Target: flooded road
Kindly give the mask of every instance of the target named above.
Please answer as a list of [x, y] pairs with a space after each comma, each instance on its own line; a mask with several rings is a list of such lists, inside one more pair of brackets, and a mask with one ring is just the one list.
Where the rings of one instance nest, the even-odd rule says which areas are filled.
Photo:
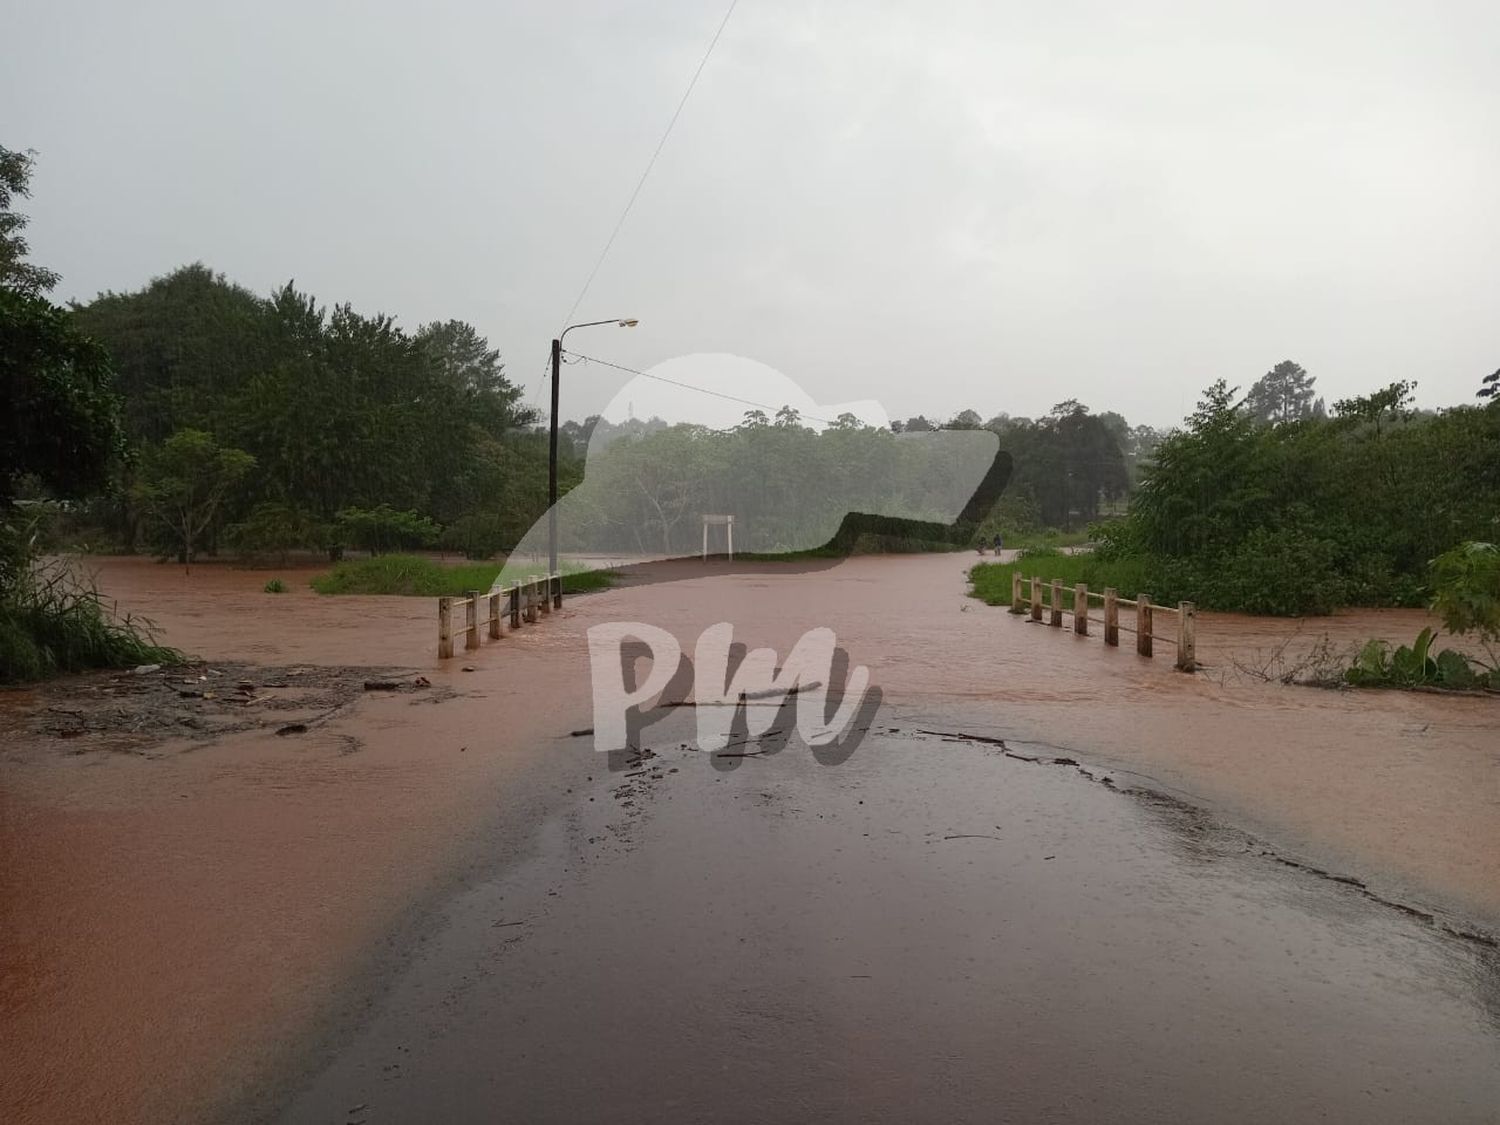
[[722, 773], [665, 731], [641, 774], [596, 774], [574, 806], [547, 821], [531, 861], [484, 879], [445, 907], [442, 931], [426, 943], [374, 1018], [279, 1119], [291, 1123], [367, 1121], [1163, 1121], [1493, 1122], [1500, 1107], [1500, 951], [1445, 935], [1357, 892], [1281, 864], [1258, 843], [1182, 805], [1025, 745], [999, 746], [920, 733], [899, 723], [882, 725], [843, 766], [824, 768], [796, 747]]
[[[104, 561], [100, 585], [195, 655], [278, 667], [378, 666], [431, 680], [431, 692], [367, 696], [281, 716], [310, 722], [296, 738], [256, 726], [214, 738], [139, 736], [125, 708], [117, 733], [54, 738], [44, 719], [76, 704], [38, 690], [0, 695], [0, 968], [7, 1057], [0, 1108], [5, 1121], [573, 1119], [586, 1092], [624, 1119], [720, 1117], [762, 1115], [990, 1119], [995, 1105], [1028, 1119], [1096, 1120], [1104, 1097], [1128, 1120], [1163, 1116], [1172, 1104], [1221, 1119], [1318, 1119], [1494, 1120], [1500, 1059], [1492, 934], [1500, 929], [1500, 717], [1494, 700], [1291, 688], [1246, 674], [1287, 639], [1410, 639], [1422, 614], [1351, 614], [1302, 624], [1200, 616], [1198, 676], [982, 606], [963, 595], [968, 557], [862, 558], [801, 574], [774, 565], [668, 564], [610, 593], [576, 599], [538, 626], [439, 664], [431, 599], [318, 598], [291, 574], [286, 595], [262, 594], [265, 573]], [[651, 727], [663, 774], [621, 797], [621, 781], [574, 731], [591, 723], [585, 630], [592, 624], [635, 620], [664, 626], [689, 650], [701, 629], [728, 620], [741, 640], [786, 652], [806, 628], [827, 625], [885, 694], [873, 733], [844, 766], [823, 768], [800, 746], [723, 773], [685, 749], [686, 731]], [[1001, 738], [1013, 754], [1078, 762], [1054, 766], [922, 730]]]

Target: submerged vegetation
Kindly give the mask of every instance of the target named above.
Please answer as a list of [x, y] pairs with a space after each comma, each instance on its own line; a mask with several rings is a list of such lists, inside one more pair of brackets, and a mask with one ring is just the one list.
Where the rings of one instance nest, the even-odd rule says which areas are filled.
[[1431, 627], [1422, 630], [1411, 645], [1392, 646], [1384, 640], [1376, 639], [1367, 642], [1345, 674], [1345, 681], [1356, 686], [1395, 687], [1432, 687], [1460, 690], [1500, 687], [1500, 680], [1492, 680], [1492, 670], [1484, 668], [1459, 651], [1452, 649], [1435, 650], [1433, 646], [1435, 635]]
[[1346, 681], [1359, 686], [1434, 687], [1453, 689], [1500, 689], [1500, 657], [1495, 646], [1500, 643], [1500, 548], [1489, 542], [1465, 542], [1439, 556], [1432, 564], [1432, 606], [1449, 633], [1472, 638], [1485, 655], [1469, 655], [1452, 649], [1434, 650], [1434, 631], [1425, 627], [1411, 645], [1393, 648], [1381, 639], [1368, 642], [1345, 674]]

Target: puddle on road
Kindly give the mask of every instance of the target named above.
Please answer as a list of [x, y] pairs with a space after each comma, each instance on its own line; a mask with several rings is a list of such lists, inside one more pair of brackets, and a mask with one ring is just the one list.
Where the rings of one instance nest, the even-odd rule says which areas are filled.
[[327, 1121], [362, 1103], [371, 1120], [531, 1121], [778, 1120], [1234, 1120], [1491, 1121], [1500, 1099], [1500, 955], [1263, 854], [1253, 841], [1178, 803], [1123, 794], [1072, 770], [1014, 760], [994, 746], [875, 732], [843, 767], [822, 769], [799, 746], [722, 773], [659, 728], [646, 773], [630, 779], [600, 769], [576, 806], [541, 829], [538, 857], [453, 901], [445, 931], [426, 946], [368, 1026], [289, 1107], [286, 1122]]

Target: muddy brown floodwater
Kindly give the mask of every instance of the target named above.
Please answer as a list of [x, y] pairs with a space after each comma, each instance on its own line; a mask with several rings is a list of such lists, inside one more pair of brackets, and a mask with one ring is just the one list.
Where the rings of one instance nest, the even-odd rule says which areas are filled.
[[[1493, 699], [1325, 691], [1261, 682], [1244, 671], [1329, 633], [1337, 644], [1414, 635], [1423, 615], [1359, 613], [1300, 625], [1202, 615], [1199, 676], [983, 606], [963, 596], [967, 557], [863, 558], [803, 574], [777, 566], [659, 564], [640, 582], [570, 603], [537, 626], [439, 665], [431, 600], [317, 597], [297, 579], [284, 596], [262, 594], [263, 573], [109, 560], [98, 564], [103, 589], [205, 662], [194, 676], [250, 682], [254, 701], [170, 693], [180, 737], [142, 719], [134, 684], [108, 675], [0, 696], [0, 907], [6, 1063], [0, 1114], [6, 1121], [763, 1119], [964, 1120], [1497, 1120], [1500, 1067], [1500, 708]], [[591, 724], [585, 629], [623, 619], [667, 627], [688, 649], [705, 626], [730, 620], [739, 639], [785, 652], [805, 629], [827, 625], [885, 695], [872, 732], [846, 764], [822, 768], [799, 744], [724, 772], [691, 750], [690, 709], [649, 730], [650, 769], [627, 780], [571, 732]], [[364, 692], [361, 667], [383, 678], [427, 687]]]

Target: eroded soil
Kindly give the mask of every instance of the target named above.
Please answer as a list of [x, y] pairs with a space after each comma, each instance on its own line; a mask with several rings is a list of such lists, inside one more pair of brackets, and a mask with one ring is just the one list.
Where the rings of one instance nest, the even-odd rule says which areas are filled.
[[[74, 741], [73, 751], [80, 754], [111, 751], [153, 755], [165, 746], [185, 740], [179, 750], [214, 742], [229, 734], [268, 729], [283, 737], [304, 734], [332, 720], [368, 692], [425, 693], [422, 701], [439, 703], [457, 694], [450, 687], [435, 688], [426, 677], [408, 668], [302, 665], [279, 666], [223, 661], [164, 666], [146, 665], [126, 673], [93, 673], [51, 681], [32, 690], [29, 700], [9, 708], [7, 723], [18, 750], [44, 754], [56, 752], [49, 740]], [[359, 740], [350, 735], [349, 750], [359, 749]]]

